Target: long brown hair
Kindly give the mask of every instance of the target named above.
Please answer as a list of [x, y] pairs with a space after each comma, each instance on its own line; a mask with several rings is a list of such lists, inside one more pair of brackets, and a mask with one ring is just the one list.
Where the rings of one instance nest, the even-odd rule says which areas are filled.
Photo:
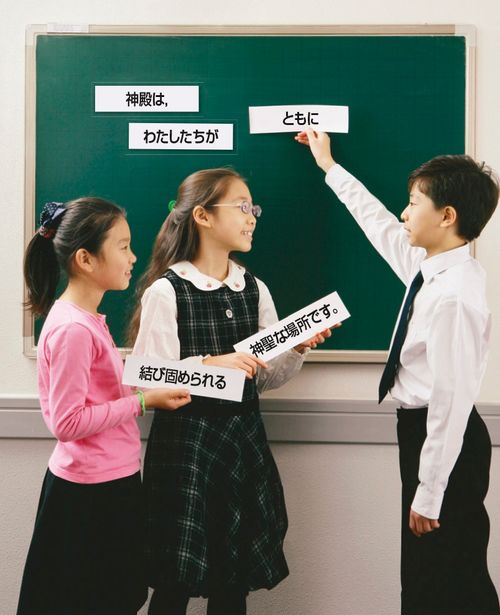
[[165, 273], [171, 265], [181, 261], [191, 261], [195, 258], [199, 245], [199, 239], [198, 230], [192, 214], [195, 206], [209, 207], [219, 201], [228, 190], [231, 182], [235, 180], [245, 181], [243, 177], [233, 169], [227, 168], [215, 168], [198, 171], [188, 176], [179, 187], [174, 207], [163, 223], [154, 243], [153, 250], [148, 266], [138, 281], [135, 294], [135, 305], [132, 317], [127, 332], [127, 342], [129, 346], [133, 346], [139, 329], [141, 313], [141, 299], [145, 290]]

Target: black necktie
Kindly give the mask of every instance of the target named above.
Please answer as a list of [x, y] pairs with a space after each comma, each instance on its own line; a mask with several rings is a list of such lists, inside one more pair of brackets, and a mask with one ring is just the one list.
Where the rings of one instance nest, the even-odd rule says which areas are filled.
[[402, 347], [406, 336], [411, 309], [416, 295], [423, 283], [423, 277], [420, 270], [411, 283], [406, 299], [403, 306], [388, 359], [381, 378], [379, 386], [379, 402], [380, 404], [394, 384], [395, 379], [400, 363], [400, 356]]

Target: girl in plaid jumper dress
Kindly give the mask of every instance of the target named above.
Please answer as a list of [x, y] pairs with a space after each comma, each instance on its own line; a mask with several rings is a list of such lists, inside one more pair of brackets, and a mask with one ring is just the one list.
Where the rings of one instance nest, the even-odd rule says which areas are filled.
[[246, 597], [249, 591], [274, 587], [289, 574], [282, 548], [288, 523], [282, 486], [267, 440], [259, 409], [258, 392], [280, 386], [300, 370], [305, 350], [322, 342], [328, 331], [266, 363], [250, 354], [234, 352], [233, 345], [278, 320], [270, 293], [264, 284], [228, 257], [234, 251], [246, 252], [251, 249], [252, 237], [261, 208], [253, 204], [247, 185], [235, 171], [225, 168], [200, 171], [188, 177], [180, 186], [177, 199], [156, 240], [150, 264], [137, 290], [142, 301], [132, 319], [130, 332], [136, 354], [243, 369], [247, 376], [242, 403], [196, 397], [180, 413], [155, 413], [145, 460], [146, 542], [148, 583], [154, 588], [148, 614], [185, 615], [190, 596], [208, 596], [208, 615], [246, 614]]

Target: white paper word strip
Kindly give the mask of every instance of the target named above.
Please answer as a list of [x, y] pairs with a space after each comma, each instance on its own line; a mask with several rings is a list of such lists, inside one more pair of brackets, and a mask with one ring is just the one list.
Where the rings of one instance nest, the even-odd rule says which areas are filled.
[[194, 395], [236, 401], [241, 402], [245, 379], [245, 374], [243, 370], [209, 366], [188, 361], [168, 361], [149, 357], [128, 355], [126, 359], [122, 383], [141, 388], [177, 388], [188, 389]]
[[149, 112], [199, 112], [199, 86], [145, 86], [133, 85], [123, 86], [95, 86], [95, 112], [138, 112], [142, 113]]
[[302, 130], [312, 129], [325, 132], [348, 133], [348, 106], [320, 105], [289, 105], [287, 106], [269, 106], [249, 107], [250, 134], [268, 133], [295, 132]]
[[129, 123], [129, 149], [152, 150], [233, 150], [233, 124], [193, 124], [171, 123]]
[[277, 356], [310, 338], [316, 334], [350, 317], [349, 313], [336, 291], [313, 303], [254, 335], [234, 345], [237, 351], [249, 353], [266, 361]]

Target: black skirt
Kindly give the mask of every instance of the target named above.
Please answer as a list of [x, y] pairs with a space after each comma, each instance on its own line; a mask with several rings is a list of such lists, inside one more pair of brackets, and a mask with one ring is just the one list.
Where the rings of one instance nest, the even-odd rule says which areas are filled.
[[146, 558], [149, 584], [155, 588], [183, 585], [191, 596], [207, 596], [225, 589], [242, 593], [261, 588], [272, 588], [289, 574], [283, 551], [283, 542], [287, 528], [287, 518], [281, 482], [277, 468], [269, 448], [259, 409], [244, 415], [215, 417], [156, 411], [145, 457], [144, 482], [146, 509]]
[[398, 409], [398, 440], [400, 451], [400, 466], [402, 482], [402, 545], [401, 568], [402, 594], [402, 615], [500, 615], [500, 610], [497, 595], [487, 569], [487, 548], [489, 536], [489, 519], [483, 502], [488, 490], [491, 444], [487, 428], [474, 407], [465, 431], [462, 449], [448, 481], [439, 518], [440, 528], [418, 538], [409, 530], [409, 512], [419, 482], [418, 477], [421, 450], [426, 437], [427, 408], [413, 410]]
[[47, 470], [42, 489], [34, 530], [23, 577], [17, 615], [135, 615], [147, 599], [147, 587], [144, 580], [142, 553], [143, 527], [143, 515], [140, 473], [121, 479], [95, 484], [80, 484], [63, 480]]

